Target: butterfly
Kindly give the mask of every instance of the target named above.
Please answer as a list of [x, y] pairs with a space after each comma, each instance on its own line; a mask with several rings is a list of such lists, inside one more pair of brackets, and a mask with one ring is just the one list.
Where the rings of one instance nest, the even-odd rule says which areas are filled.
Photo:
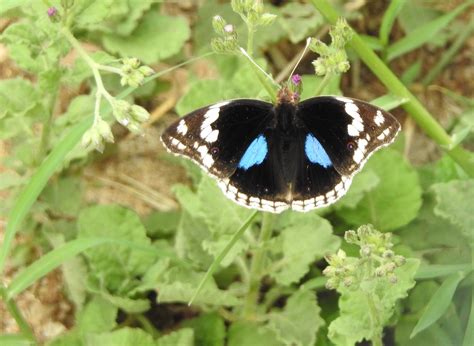
[[167, 128], [160, 138], [169, 152], [191, 159], [216, 180], [227, 197], [243, 206], [269, 212], [278, 213], [290, 208], [296, 211], [305, 212], [332, 204], [347, 192], [356, 173], [360, 171], [369, 157], [377, 150], [392, 143], [400, 129], [400, 124], [391, 114], [366, 102], [344, 97], [323, 96], [311, 98], [299, 102], [298, 95], [287, 88], [281, 88], [276, 104], [253, 99], [239, 99], [221, 102], [193, 111]]

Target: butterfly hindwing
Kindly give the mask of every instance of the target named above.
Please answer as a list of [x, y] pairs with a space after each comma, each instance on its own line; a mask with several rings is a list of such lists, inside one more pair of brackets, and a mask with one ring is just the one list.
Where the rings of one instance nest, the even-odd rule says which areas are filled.
[[368, 103], [353, 99], [342, 97], [316, 97], [304, 101], [298, 104], [297, 116], [321, 144], [330, 158], [336, 170], [344, 176], [351, 176], [362, 168], [369, 156], [376, 150], [391, 143], [400, 129], [400, 124], [392, 115], [385, 111]]
[[263, 101], [242, 99], [222, 102], [196, 110], [172, 124], [164, 133], [161, 138], [167, 149], [174, 154], [188, 157], [197, 163], [211, 175], [221, 179], [229, 177], [236, 169], [247, 148], [258, 135], [264, 131], [267, 122], [271, 120], [272, 105]]

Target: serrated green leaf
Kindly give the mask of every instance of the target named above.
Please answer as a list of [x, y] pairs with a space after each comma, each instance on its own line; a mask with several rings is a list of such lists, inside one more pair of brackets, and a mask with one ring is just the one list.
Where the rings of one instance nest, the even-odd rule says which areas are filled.
[[98, 293], [105, 299], [115, 306], [128, 313], [133, 314], [143, 313], [150, 309], [150, 301], [146, 299], [132, 299], [127, 297], [121, 296], [112, 295], [106, 292], [102, 291]]
[[231, 324], [228, 334], [228, 346], [256, 345], [263, 346], [280, 346], [284, 344], [278, 340], [274, 332], [268, 329], [257, 324], [253, 323], [249, 321], [238, 321]]
[[106, 333], [96, 334], [90, 334], [85, 337], [87, 344], [92, 345], [106, 345], [129, 346], [156, 346], [152, 336], [141, 329], [135, 328], [124, 327], [115, 331]]
[[402, 155], [394, 150], [385, 149], [373, 155], [364, 169], [369, 169], [374, 171], [376, 175], [380, 178], [380, 182], [376, 188], [368, 192], [355, 209], [341, 208], [337, 214], [347, 222], [353, 225], [358, 225], [366, 223], [371, 223], [378, 229], [385, 231], [391, 231], [407, 224], [415, 218], [421, 205], [421, 190], [416, 172], [404, 159]]
[[433, 185], [432, 188], [435, 194], [437, 204], [434, 209], [435, 214], [447, 220], [455, 225], [459, 226], [464, 235], [472, 241], [474, 238], [473, 232], [474, 228], [474, 215], [470, 206], [471, 203], [474, 197], [474, 180], [457, 180], [446, 183], [441, 183]]
[[388, 47], [387, 52], [387, 59], [391, 60], [421, 46], [437, 35], [437, 33], [443, 29], [463, 11], [469, 6], [472, 5], [472, 2], [466, 2], [455, 9], [442, 16], [439, 17], [417, 28], [401, 39]]
[[163, 336], [158, 339], [156, 346], [194, 346], [194, 333], [193, 329], [189, 328], [184, 328]]
[[[204, 274], [195, 272], [188, 268], [174, 267], [166, 272], [162, 281], [157, 283], [157, 289], [159, 293], [158, 300], [160, 303], [171, 302], [183, 302], [188, 303], [194, 295], [196, 289], [199, 285]], [[241, 304], [240, 300], [234, 296], [229, 292], [218, 289], [213, 279], [208, 279], [200, 293], [193, 302], [197, 305], [204, 304], [214, 306], [235, 306]]]
[[[411, 289], [416, 283], [413, 279], [419, 265], [419, 260], [413, 259], [409, 259], [403, 266], [396, 269], [395, 273], [398, 279], [397, 283], [393, 284], [384, 278], [375, 280], [375, 294], [368, 296], [362, 289], [356, 290], [352, 290], [341, 285], [339, 289], [341, 296], [339, 300], [340, 315], [336, 319], [332, 321], [329, 327], [329, 337], [332, 342], [337, 345], [352, 345], [365, 339], [370, 341], [375, 335], [379, 335], [382, 331], [382, 327], [388, 322], [394, 311], [395, 304], [398, 300], [407, 296], [407, 291]], [[370, 313], [368, 313], [368, 298], [372, 299], [377, 314], [378, 322], [378, 327], [371, 319]]]
[[190, 35], [190, 30], [186, 20], [184, 18], [176, 16], [173, 17], [159, 14], [158, 12], [151, 11], [145, 15], [136, 29], [129, 36], [121, 36], [113, 34], [108, 34], [103, 37], [103, 44], [107, 49], [124, 57], [132, 56], [140, 59], [146, 64], [151, 64], [170, 57], [178, 53]]
[[[36, 89], [30, 81], [19, 78], [13, 79], [0, 80], [0, 102], [4, 116], [14, 116], [18, 117], [27, 115], [28, 111], [35, 107], [35, 103], [39, 101], [39, 95]], [[24, 101], [28, 99], [28, 103]]]
[[118, 308], [106, 300], [98, 296], [94, 296], [92, 300], [86, 304], [83, 310], [79, 314], [77, 320], [77, 327], [82, 334], [108, 332], [117, 326], [116, 317], [117, 319]]
[[68, 216], [76, 216], [79, 212], [82, 205], [81, 204], [83, 187], [80, 179], [74, 176], [70, 176], [54, 181], [46, 187], [41, 196], [44, 202], [48, 204], [47, 208], [57, 214]]
[[[101, 246], [85, 253], [91, 268], [91, 274], [100, 279], [111, 293], [126, 293], [136, 282], [136, 276], [143, 274], [157, 257], [150, 252], [128, 247], [125, 245], [114, 244]], [[150, 245], [150, 241], [146, 236], [146, 232], [138, 216], [132, 211], [116, 205], [101, 205], [87, 208], [82, 210], [77, 221], [79, 238], [88, 237], [109, 237], [126, 242], [145, 247]]]
[[332, 234], [332, 228], [329, 222], [313, 213], [309, 214], [297, 214], [293, 213], [287, 225], [278, 237], [273, 241], [281, 241], [283, 256], [279, 261], [278, 270], [273, 270], [270, 274], [279, 284], [287, 286], [300, 280], [309, 270], [310, 264], [316, 260], [328, 254], [335, 252], [339, 247], [340, 243], [340, 239]]
[[275, 333], [278, 339], [286, 345], [311, 346], [315, 344], [317, 331], [326, 323], [320, 316], [321, 310], [316, 301], [316, 296], [314, 292], [307, 291], [298, 291], [289, 297], [283, 311], [270, 313], [267, 327]]
[[416, 335], [423, 330], [427, 328], [439, 319], [446, 311], [451, 303], [452, 299], [457, 287], [460, 282], [465, 276], [461, 274], [457, 273], [449, 276], [442, 284], [436, 292], [432, 297], [425, 310], [423, 314], [417, 323], [410, 336], [410, 339]]
[[198, 317], [184, 322], [182, 326], [193, 328], [194, 332], [195, 346], [224, 346], [225, 342], [226, 334], [226, 329], [225, 324], [223, 318], [216, 313], [207, 313], [209, 314], [204, 314]]

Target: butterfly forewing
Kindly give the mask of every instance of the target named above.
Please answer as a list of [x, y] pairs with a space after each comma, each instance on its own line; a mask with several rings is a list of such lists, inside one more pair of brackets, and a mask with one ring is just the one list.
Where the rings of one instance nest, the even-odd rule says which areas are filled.
[[245, 151], [258, 134], [264, 131], [266, 122], [271, 118], [272, 105], [263, 101], [242, 99], [222, 102], [196, 110], [172, 124], [164, 133], [161, 138], [168, 150], [175, 154], [190, 158], [197, 163], [212, 176], [223, 178], [230, 176], [235, 170]]

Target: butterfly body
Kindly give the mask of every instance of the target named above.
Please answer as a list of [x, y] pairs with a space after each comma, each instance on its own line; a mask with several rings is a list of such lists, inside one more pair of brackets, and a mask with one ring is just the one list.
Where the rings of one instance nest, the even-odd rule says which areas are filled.
[[367, 103], [353, 99], [337, 97], [316, 97], [300, 102], [288, 90], [282, 89], [276, 105], [257, 100], [247, 99], [224, 101], [195, 111], [177, 121], [166, 130], [161, 138], [166, 148], [174, 154], [184, 156], [199, 164], [206, 172], [216, 179], [227, 197], [244, 206], [277, 213], [290, 208], [299, 211], [307, 211], [332, 204], [346, 193], [354, 176], [374, 151], [392, 142], [400, 128], [398, 121], [388, 113]]

